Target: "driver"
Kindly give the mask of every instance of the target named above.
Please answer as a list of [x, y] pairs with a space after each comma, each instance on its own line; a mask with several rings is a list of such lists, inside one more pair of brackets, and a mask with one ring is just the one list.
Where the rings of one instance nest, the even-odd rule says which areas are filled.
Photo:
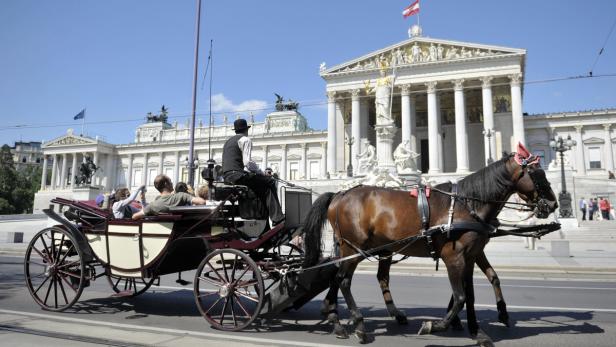
[[224, 181], [233, 184], [244, 185], [252, 189], [268, 208], [269, 216], [274, 226], [283, 222], [285, 218], [280, 206], [276, 192], [276, 187], [274, 179], [272, 177], [264, 175], [256, 163], [251, 160], [252, 141], [248, 136], [249, 127], [245, 119], [240, 118], [234, 121], [234, 130], [236, 134], [227, 140], [223, 148], [223, 161], [222, 166]]

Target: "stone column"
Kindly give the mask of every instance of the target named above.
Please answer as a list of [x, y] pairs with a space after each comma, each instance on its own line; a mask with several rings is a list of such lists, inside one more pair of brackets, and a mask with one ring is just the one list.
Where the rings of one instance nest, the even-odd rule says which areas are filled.
[[320, 171], [321, 178], [325, 179], [327, 176], [327, 162], [328, 164], [327, 157], [328, 147], [326, 142], [322, 142], [321, 145], [322, 151], [322, 155], [320, 169], [321, 173]]
[[43, 164], [42, 173], [40, 191], [45, 190], [46, 188], [47, 167], [48, 163], [47, 159], [47, 155], [44, 155], [43, 158]]
[[332, 175], [336, 173], [336, 140], [337, 136], [336, 131], [336, 109], [335, 92], [327, 92], [328, 100], [328, 130], [327, 141], [327, 171]]
[[[369, 99], [367, 96], [363, 96], [365, 97], [360, 101], [360, 122], [362, 126], [360, 130], [360, 139], [363, 138], [368, 138], [369, 123], [368, 119], [369, 115], [368, 116], [369, 110]], [[361, 143], [360, 145], [360, 151], [361, 149]]]
[[287, 145], [285, 144], [281, 144], [281, 153], [282, 151], [281, 158], [281, 165], [280, 170], [281, 168], [280, 177], [281, 179], [286, 180], [287, 178]]
[[[411, 105], [410, 90], [410, 85], [406, 84], [401, 86], [401, 138], [402, 142], [407, 141], [411, 142]], [[413, 144], [411, 143], [411, 147]]]
[[53, 154], [52, 159], [52, 168], [51, 187], [52, 190], [56, 190], [55, 189], [57, 185], [57, 160], [58, 156], [55, 154]]
[[142, 181], [142, 185], [148, 185], [147, 179], [148, 175], [148, 153], [145, 153], [144, 156], [143, 164]]
[[586, 174], [586, 166], [584, 152], [583, 136], [582, 132], [583, 126], [581, 125], [575, 125], [574, 127], [576, 130], [576, 158], [577, 166], [576, 164], [577, 174], [582, 176]]
[[437, 141], [438, 149], [437, 153], [438, 153], [439, 166], [442, 172], [444, 172], [444, 157], [443, 148], [444, 130], [442, 126], [441, 98], [442, 97], [441, 93], [437, 91], [436, 94], [436, 103], [437, 105], [436, 110], [437, 122], [438, 136]]
[[64, 153], [62, 155], [62, 166], [61, 173], [60, 188], [65, 190], [66, 186], [67, 164], [67, 155], [68, 154]]
[[[160, 152], [159, 156], [160, 160], [158, 170], [158, 174], [164, 174], [163, 170], [164, 162], [164, 152]], [[196, 175], [200, 174], [197, 171]], [[196, 178], [195, 181], [198, 181]]]
[[464, 86], [464, 79], [459, 79], [454, 81], [454, 91], [455, 113], [455, 125], [456, 141], [457, 173], [469, 173], [468, 143], [468, 137], [466, 125], [465, 105]]
[[133, 166], [133, 156], [132, 154], [128, 154], [128, 158], [127, 179], [126, 185], [129, 190], [132, 186], [132, 182]]
[[108, 153], [106, 156], [106, 161], [105, 159], [106, 167], [105, 178], [104, 185], [105, 189], [109, 191], [112, 190], [114, 185], [113, 180], [114, 175], [113, 164], [114, 159], [112, 154]]
[[299, 146], [301, 146], [302, 157], [300, 163], [300, 176], [303, 176], [304, 179], [308, 179], [307, 170], [307, 157], [306, 159], [307, 151], [307, 143], [303, 143]]
[[605, 130], [604, 135], [605, 146], [606, 150], [605, 149], [606, 161], [606, 170], [613, 171], [614, 171], [614, 157], [613, 148], [611, 140], [611, 130], [610, 128], [612, 124], [603, 124], [604, 130]]
[[75, 178], [77, 171], [77, 153], [73, 153], [72, 156], [73, 157], [72, 161], [71, 176], [70, 181], [71, 189], [74, 189], [75, 187]]
[[[99, 185], [100, 183], [100, 176], [99, 178], [98, 171], [100, 170], [97, 170], [93, 175], [91, 181], [93, 185]], [[100, 169], [99, 155], [98, 151], [95, 151], [93, 155], [93, 161], [96, 166]]]
[[[482, 102], [483, 114], [484, 136], [485, 165], [489, 164], [490, 157], [494, 162], [497, 158], [496, 147], [496, 140], [494, 132], [495, 131], [494, 126], [493, 101], [491, 83], [493, 77], [489, 76], [481, 78], [482, 84]], [[488, 137], [488, 132], [490, 132], [490, 136]]]
[[264, 170], [268, 167], [267, 165], [268, 147], [267, 145], [263, 145], [262, 148], [263, 156], [262, 158], [261, 169]]
[[416, 132], [417, 127], [416, 126], [416, 118], [417, 120], [416, 111], [416, 104], [417, 96], [415, 95], [411, 95], [410, 98], [410, 123], [409, 121], [410, 128], [410, 132], [411, 150], [417, 153], [419, 152], [418, 149], [417, 137]]
[[361, 130], [362, 126], [365, 126], [361, 123], [360, 108], [360, 88], [352, 90], [351, 124], [352, 128], [351, 135], [354, 141], [352, 147], [351, 162], [353, 166], [355, 172], [356, 172], [358, 165], [357, 157], [355, 156], [360, 152], [361, 136]]
[[429, 174], [439, 173], [441, 172], [440, 161], [438, 151], [438, 139], [439, 135], [437, 109], [436, 88], [437, 82], [426, 82], [427, 90], [428, 125], [428, 136], [429, 158]]
[[517, 146], [517, 143], [520, 142], [525, 145], [524, 123], [522, 109], [521, 81], [522, 75], [518, 73], [509, 76], [511, 80], [511, 95], [512, 115], [514, 146]]
[[176, 183], [179, 182], [180, 172], [179, 174], [180, 164], [179, 166], [180, 160], [180, 152], [176, 150], [175, 155], [174, 176], [173, 181], [174, 182]]

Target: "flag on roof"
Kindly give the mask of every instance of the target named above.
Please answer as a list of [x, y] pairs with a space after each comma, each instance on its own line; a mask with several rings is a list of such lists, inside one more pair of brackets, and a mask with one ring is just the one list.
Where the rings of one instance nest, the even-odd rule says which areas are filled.
[[415, 14], [419, 12], [420, 8], [419, 4], [419, 0], [416, 0], [409, 6], [405, 8], [402, 12], [404, 18], [406, 18]]
[[83, 119], [85, 118], [85, 109], [81, 110], [78, 114], [74, 116], [74, 120]]

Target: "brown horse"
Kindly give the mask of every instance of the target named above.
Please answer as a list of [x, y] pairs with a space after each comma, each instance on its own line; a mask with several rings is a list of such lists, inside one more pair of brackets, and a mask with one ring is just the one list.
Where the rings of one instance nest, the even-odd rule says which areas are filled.
[[[432, 249], [446, 266], [453, 291], [453, 304], [442, 321], [425, 321], [419, 333], [423, 334], [446, 330], [466, 303], [469, 334], [481, 345], [492, 345], [490, 338], [478, 328], [474, 307], [473, 269], [475, 263], [480, 259], [492, 228], [489, 222], [494, 220], [511, 195], [516, 193], [533, 208], [537, 218], [545, 218], [557, 208], [556, 198], [536, 158], [519, 145], [518, 151], [462, 179], [457, 186], [457, 193], [452, 192], [452, 183], [445, 183], [435, 186], [429, 201], [429, 227], [448, 225], [450, 207], [452, 212], [453, 229], [448, 232], [432, 233], [431, 249], [425, 237], [404, 243], [397, 243], [388, 249], [372, 255], [382, 255], [393, 252], [411, 256], [428, 257]], [[321, 232], [326, 220], [330, 222], [342, 257], [365, 252], [399, 241], [422, 235], [422, 224], [416, 198], [409, 196], [408, 192], [383, 188], [361, 186], [344, 192], [322, 194], [314, 203], [305, 221], [305, 269], [319, 262], [321, 251]], [[329, 309], [328, 320], [333, 323], [336, 335], [343, 338], [348, 336], [338, 319], [337, 306], [337, 292], [340, 287], [351, 314], [351, 321], [356, 324], [355, 333], [362, 343], [366, 340], [363, 318], [350, 291], [352, 276], [358, 264], [365, 257], [356, 257], [340, 263], [339, 271], [330, 284], [330, 290], [325, 299], [325, 304]]]

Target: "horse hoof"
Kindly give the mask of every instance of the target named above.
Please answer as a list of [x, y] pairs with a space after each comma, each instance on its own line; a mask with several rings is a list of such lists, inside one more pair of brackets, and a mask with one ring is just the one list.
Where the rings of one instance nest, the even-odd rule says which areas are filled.
[[486, 333], [481, 330], [479, 330], [476, 336], [473, 337], [475, 341], [476, 341], [478, 346], [483, 347], [494, 347], [494, 345], [491, 339]]
[[334, 329], [334, 333], [338, 339], [348, 339], [349, 337], [348, 333], [347, 332], [344, 328], [340, 326], [341, 327], [335, 327]]
[[499, 312], [498, 318], [499, 322], [503, 323], [506, 327], [510, 327], [510, 323], [508, 314], [505, 312], [501, 312], [500, 314]]
[[367, 341], [367, 337], [366, 333], [362, 331], [356, 330], [355, 333], [355, 335], [358, 339], [360, 344], [365, 344]]
[[395, 317], [396, 320], [399, 325], [406, 325], [408, 324], [408, 320], [405, 314], [399, 313], [400, 314], [396, 314]]
[[430, 334], [432, 330], [432, 321], [424, 321], [422, 324], [422, 325], [417, 334], [418, 335], [423, 335]]

